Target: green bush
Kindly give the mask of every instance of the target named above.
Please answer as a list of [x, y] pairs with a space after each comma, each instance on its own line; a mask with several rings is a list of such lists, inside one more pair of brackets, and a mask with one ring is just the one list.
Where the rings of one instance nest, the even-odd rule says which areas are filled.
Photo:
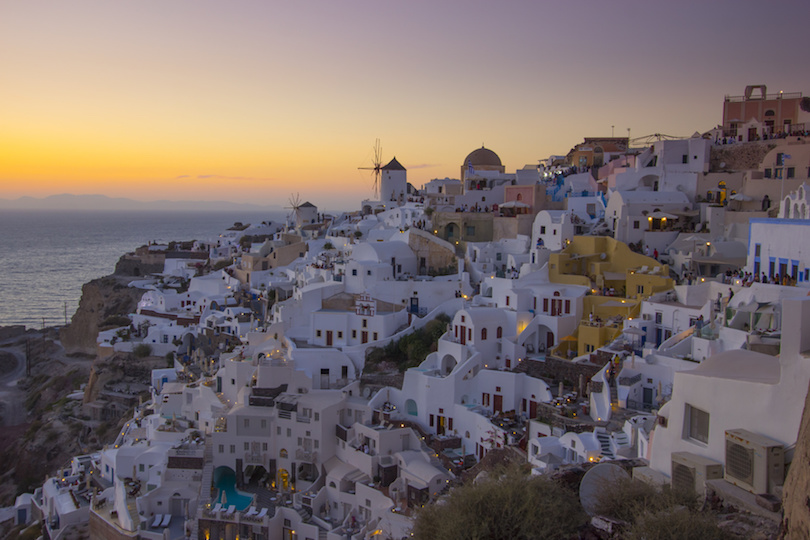
[[638, 515], [679, 507], [685, 507], [689, 509], [695, 509], [697, 505], [697, 499], [694, 494], [672, 490], [669, 486], [657, 487], [638, 480], [624, 479], [613, 482], [598, 494], [596, 502], [596, 510], [598, 514], [633, 523]]
[[413, 531], [415, 538], [452, 540], [471, 539], [567, 539], [574, 536], [587, 519], [575, 493], [547, 477], [527, 475], [516, 466], [490, 474], [490, 478], [453, 489], [446, 498], [437, 503], [428, 505], [417, 513]]
[[649, 539], [664, 540], [720, 540], [733, 538], [728, 534], [719, 528], [713, 515], [694, 511], [685, 508], [664, 510], [655, 513], [639, 515], [634, 524], [627, 529], [622, 537], [631, 540], [645, 540]]
[[152, 354], [152, 349], [151, 345], [144, 343], [138, 344], [133, 350], [133, 354], [138, 358], [144, 358]]

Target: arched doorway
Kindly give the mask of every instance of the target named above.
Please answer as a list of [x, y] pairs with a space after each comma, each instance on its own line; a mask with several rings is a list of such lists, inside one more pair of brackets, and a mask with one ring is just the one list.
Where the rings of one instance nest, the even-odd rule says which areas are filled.
[[459, 237], [459, 232], [460, 230], [457, 224], [453, 223], [448, 223], [445, 229], [445, 236], [447, 240], [453, 239]]

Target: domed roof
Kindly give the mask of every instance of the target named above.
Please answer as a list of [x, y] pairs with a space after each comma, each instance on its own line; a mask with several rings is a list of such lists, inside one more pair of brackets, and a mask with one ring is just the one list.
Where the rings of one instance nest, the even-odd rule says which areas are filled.
[[473, 151], [465, 158], [463, 166], [470, 164], [474, 167], [477, 166], [490, 166], [501, 167], [502, 164], [500, 159], [496, 153], [482, 146], [482, 147]]

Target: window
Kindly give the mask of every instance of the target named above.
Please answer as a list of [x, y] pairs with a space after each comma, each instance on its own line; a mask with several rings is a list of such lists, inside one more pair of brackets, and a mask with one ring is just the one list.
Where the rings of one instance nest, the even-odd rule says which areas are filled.
[[279, 437], [281, 434], [281, 427], [279, 426], [277, 426], [276, 432]]
[[314, 419], [315, 421], [319, 421], [319, 412], [315, 412], [314, 415]]
[[218, 452], [221, 454], [225, 453], [224, 452], [224, 445], [222, 444], [221, 443], [218, 447]]
[[502, 327], [498, 327], [496, 331], [496, 337], [499, 339], [503, 337], [503, 331]]
[[497, 253], [496, 256], [496, 260], [498, 261], [502, 261], [502, 253]]
[[289, 437], [291, 437], [291, 428], [287, 428], [286, 432], [286, 436]]
[[682, 163], [684, 164], [688, 164], [689, 160], [688, 155], [684, 154], [686, 155], [682, 155]]
[[568, 314], [570, 313], [570, 300], [566, 299], [564, 304], [565, 306], [565, 313]]
[[372, 274], [371, 270], [367, 270], [367, 276], [371, 276]]
[[429, 426], [432, 427], [434, 426], [434, 416], [435, 415], [431, 414], [429, 416]]
[[635, 229], [639, 229], [640, 227], [640, 221], [636, 220], [634, 220], [633, 224], [633, 228]]
[[373, 332], [373, 341], [377, 341], [378, 339], [378, 334], [377, 332]]
[[546, 228], [545, 226], [541, 226], [540, 229], [540, 234], [545, 234], [546, 232]]
[[249, 451], [250, 446], [249, 442], [244, 442], [244, 449], [245, 451]]
[[342, 339], [343, 337], [343, 333], [342, 331], [338, 331], [337, 334], [338, 339]]
[[776, 160], [776, 164], [777, 166], [781, 166], [784, 165], [784, 160], [783, 158], [784, 154], [782, 153], [777, 153]]
[[145, 469], [144, 464], [139, 464], [139, 472], [144, 472]]
[[549, 308], [549, 300], [548, 298], [544, 298], [543, 301], [543, 312], [548, 312]]
[[761, 255], [761, 244], [755, 244], [755, 256], [758, 257]]
[[772, 171], [770, 168], [766, 168], [765, 170], [764, 168], [764, 178], [771, 178], [772, 176]]
[[689, 404], [685, 404], [684, 431], [684, 438], [691, 439], [706, 444], [708, 443], [709, 429], [709, 413], [692, 406]]
[[788, 167], [786, 170], [786, 178], [790, 179], [795, 177], [795, 167]]
[[481, 331], [481, 338], [482, 340], [486, 340], [487, 338], [487, 330], [486, 328], [482, 328]]
[[637, 293], [639, 294], [643, 294], [644, 292], [644, 286], [642, 285], [637, 285]]
[[320, 338], [322, 334], [322, 331], [320, 330], [316, 330], [316, 337]]
[[656, 312], [655, 315], [655, 323], [658, 324], [662, 324], [663, 316], [662, 312]]
[[466, 226], [466, 233], [464, 233], [468, 236], [474, 236], [475, 234], [475, 227], [473, 226]]
[[362, 319], [362, 328], [367, 328], [367, 319]]
[[268, 444], [267, 442], [263, 442], [262, 445], [262, 449], [263, 451], [267, 451], [268, 449]]
[[357, 269], [353, 269], [352, 272], [352, 276], [357, 276]]
[[234, 454], [235, 452], [235, 445], [233, 444], [231, 444], [229, 449], [231, 454]]
[[352, 331], [351, 335], [353, 339], [356, 339], [357, 335], [357, 334], [356, 330], [352, 330]]

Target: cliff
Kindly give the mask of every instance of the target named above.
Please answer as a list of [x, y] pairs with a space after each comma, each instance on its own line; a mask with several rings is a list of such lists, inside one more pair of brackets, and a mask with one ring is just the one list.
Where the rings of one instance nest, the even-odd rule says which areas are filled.
[[804, 404], [804, 410], [798, 438], [792, 462], [790, 466], [784, 487], [783, 496], [783, 517], [781, 538], [792, 540], [805, 539], [810, 538], [810, 479], [810, 393], [809, 391]]
[[82, 288], [82, 295], [79, 307], [73, 316], [69, 325], [60, 330], [60, 339], [67, 354], [81, 354], [96, 355], [96, 340], [99, 331], [109, 317], [127, 315], [135, 311], [143, 292], [139, 289], [128, 287], [131, 277], [111, 275], [88, 282]]

